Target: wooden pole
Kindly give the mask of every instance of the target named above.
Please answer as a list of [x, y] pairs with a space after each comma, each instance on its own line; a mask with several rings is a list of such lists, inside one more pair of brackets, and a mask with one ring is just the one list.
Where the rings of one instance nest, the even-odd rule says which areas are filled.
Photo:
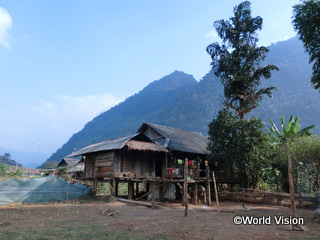
[[98, 194], [97, 193], [97, 187], [98, 183], [97, 182], [97, 178], [94, 178], [94, 185], [93, 183], [94, 187], [94, 195]]
[[139, 194], [139, 182], [136, 182], [136, 196], [140, 195]]
[[294, 197], [294, 188], [292, 172], [292, 162], [288, 145], [285, 145], [286, 152], [288, 163], [288, 169], [289, 187], [290, 197], [290, 201], [292, 216], [294, 218], [296, 218], [296, 207]]
[[193, 196], [194, 194], [194, 198], [193, 201], [194, 199], [194, 204], [197, 205], [198, 199], [198, 186], [197, 181], [194, 185], [194, 192]]
[[220, 215], [219, 201], [218, 197], [218, 193], [217, 188], [215, 174], [213, 170], [212, 172], [214, 185], [215, 191], [216, 202], [217, 206], [217, 210]]
[[134, 183], [130, 180], [129, 179], [128, 186], [128, 199], [131, 200], [133, 199], [134, 189]]
[[155, 181], [152, 181], [152, 198], [151, 205], [152, 209], [155, 209], [156, 208], [155, 197]]
[[[139, 200], [143, 198], [153, 192], [151, 191], [153, 190], [149, 191], [138, 198], [134, 199], [136, 200]], [[160, 185], [156, 187], [155, 186], [155, 190], [156, 190], [161, 187], [162, 187], [168, 183], [164, 183]]]
[[115, 181], [115, 196], [118, 197], [118, 189], [119, 185], [118, 187], [119, 182], [116, 180]]
[[185, 213], [185, 217], [189, 216], [188, 215], [188, 199], [187, 195], [188, 189], [188, 160], [186, 157], [184, 167], [184, 187], [183, 191], [184, 193], [184, 197]]
[[112, 180], [108, 181], [108, 183], [111, 195], [114, 195], [114, 189], [112, 184]]
[[211, 197], [210, 182], [210, 172], [209, 167], [207, 161], [206, 162], [206, 181], [207, 179], [206, 184], [207, 200], [207, 204], [210, 205], [211, 205]]

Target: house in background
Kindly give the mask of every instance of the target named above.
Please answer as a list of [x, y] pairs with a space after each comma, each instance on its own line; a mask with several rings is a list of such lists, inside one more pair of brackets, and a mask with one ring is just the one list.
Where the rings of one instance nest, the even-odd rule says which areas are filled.
[[79, 164], [80, 159], [74, 158], [70, 158], [67, 157], [63, 158], [57, 166], [57, 168], [62, 167], [67, 167], [67, 166], [71, 167], [77, 164], [78, 162]]
[[[76, 181], [83, 180], [84, 172], [84, 161], [83, 159], [71, 158], [66, 157], [61, 160], [61, 162], [57, 165], [57, 169], [62, 168], [68, 167], [68, 171], [70, 174], [73, 180]], [[58, 170], [57, 175], [60, 175]]]
[[[188, 164], [188, 176], [198, 183], [205, 180], [205, 162], [206, 158], [209, 153], [207, 149], [208, 142], [207, 138], [195, 132], [149, 123], [143, 123], [135, 134], [113, 139], [90, 145], [71, 154], [67, 158], [81, 155], [85, 161], [84, 174], [84, 179], [88, 181], [94, 181], [95, 183], [105, 181], [109, 182], [112, 189], [117, 193], [117, 187], [119, 182], [128, 182], [129, 199], [133, 197], [133, 183], [137, 183], [136, 188], [147, 179], [148, 181], [156, 179], [159, 184], [164, 183], [171, 183], [178, 184], [182, 181], [184, 169], [184, 162], [187, 158]], [[162, 189], [162, 195], [164, 195], [164, 190]]]

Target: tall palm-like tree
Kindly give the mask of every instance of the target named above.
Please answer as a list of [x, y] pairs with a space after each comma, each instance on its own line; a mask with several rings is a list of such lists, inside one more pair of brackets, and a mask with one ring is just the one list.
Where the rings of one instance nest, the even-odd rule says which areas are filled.
[[285, 123], [284, 117], [281, 117], [282, 125], [282, 131], [280, 132], [272, 120], [270, 118], [271, 128], [268, 127], [269, 133], [270, 133], [270, 137], [274, 144], [275, 143], [279, 143], [284, 145], [285, 147], [288, 164], [288, 173], [289, 183], [290, 199], [291, 205], [292, 217], [296, 218], [296, 207], [294, 199], [294, 192], [292, 172], [292, 162], [289, 147], [289, 141], [296, 137], [305, 136], [311, 135], [310, 130], [314, 128], [315, 127], [314, 125], [310, 126], [307, 127], [300, 130], [299, 120], [299, 116], [295, 119], [294, 120], [294, 116], [291, 116], [287, 125], [287, 127]]
[[225, 103], [235, 111], [242, 120], [247, 113], [257, 108], [264, 95], [272, 97], [272, 92], [277, 88], [272, 86], [264, 88], [258, 88], [261, 84], [262, 79], [270, 79], [272, 70], [278, 70], [278, 67], [271, 64], [262, 67], [260, 63], [265, 59], [269, 51], [265, 46], [257, 47], [258, 40], [257, 31], [262, 29], [263, 20], [260, 16], [254, 17], [251, 16], [251, 2], [245, 1], [234, 8], [234, 16], [227, 20], [219, 20], [214, 22], [214, 26], [219, 36], [223, 42], [221, 45], [217, 42], [208, 45], [206, 49], [212, 60], [211, 65], [216, 76], [220, 77], [221, 81], [224, 86], [224, 94], [226, 99]]

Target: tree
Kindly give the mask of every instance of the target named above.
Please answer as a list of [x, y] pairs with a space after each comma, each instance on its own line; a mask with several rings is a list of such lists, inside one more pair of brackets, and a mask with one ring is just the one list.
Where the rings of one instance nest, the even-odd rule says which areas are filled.
[[209, 144], [208, 149], [210, 150], [210, 154], [209, 158], [212, 166], [218, 165], [219, 170], [234, 171], [237, 177], [241, 180], [242, 186], [247, 187], [251, 186], [255, 187], [257, 181], [260, 176], [263, 165], [267, 162], [264, 158], [264, 148], [266, 147], [267, 137], [263, 130], [263, 125], [260, 119], [253, 118], [249, 120], [244, 120], [233, 114], [227, 109], [224, 109], [219, 111], [217, 118], [212, 120], [212, 121], [209, 125]]
[[311, 80], [312, 84], [315, 89], [320, 89], [320, 26], [320, 0], [306, 0], [301, 2], [303, 3], [298, 4], [293, 7], [293, 20], [292, 22], [295, 30], [298, 32], [300, 40], [302, 41], [306, 50], [310, 56], [310, 63], [314, 62], [312, 68], [313, 72]]
[[10, 169], [9, 165], [2, 163], [0, 165], [0, 175], [6, 177], [8, 172]]
[[257, 47], [258, 38], [256, 32], [257, 30], [261, 30], [263, 21], [261, 17], [252, 18], [251, 15], [250, 1], [245, 1], [234, 8], [234, 16], [229, 21], [221, 20], [214, 22], [214, 26], [219, 36], [223, 42], [221, 46], [216, 42], [207, 46], [206, 50], [212, 59], [211, 65], [216, 76], [220, 77], [221, 81], [224, 86], [224, 93], [226, 100], [226, 105], [234, 109], [240, 118], [244, 119], [245, 114], [250, 112], [257, 107], [265, 94], [272, 98], [272, 91], [277, 89], [274, 87], [270, 87], [258, 89], [262, 79], [267, 79], [271, 77], [271, 70], [279, 70], [275, 65], [268, 65], [264, 67], [260, 67], [260, 62], [264, 60], [268, 51], [267, 47]]
[[5, 153], [4, 155], [0, 155], [0, 163], [8, 164], [9, 165], [16, 166], [18, 164], [18, 166], [22, 166], [23, 165], [19, 164], [14, 160], [11, 159], [11, 157], [10, 153]]
[[288, 163], [288, 172], [289, 184], [290, 198], [292, 214], [292, 217], [296, 217], [296, 209], [294, 197], [294, 190], [292, 172], [292, 161], [289, 148], [289, 141], [293, 140], [294, 138], [303, 136], [307, 136], [311, 135], [309, 131], [315, 127], [314, 125], [313, 125], [300, 130], [299, 122], [299, 118], [298, 116], [295, 120], [294, 117], [295, 116], [291, 116], [289, 120], [287, 127], [285, 123], [284, 117], [281, 118], [282, 122], [282, 131], [280, 132], [272, 120], [270, 118], [271, 128], [268, 127], [268, 128], [270, 135], [271, 140], [275, 143], [280, 143], [284, 145], [285, 147], [286, 154]]

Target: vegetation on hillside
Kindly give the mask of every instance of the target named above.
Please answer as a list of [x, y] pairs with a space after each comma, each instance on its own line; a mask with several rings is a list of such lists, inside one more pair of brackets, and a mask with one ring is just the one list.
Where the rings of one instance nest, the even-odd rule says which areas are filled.
[[[136, 132], [143, 122], [150, 122], [195, 131], [207, 136], [208, 126], [212, 119], [216, 119], [224, 101], [224, 87], [219, 78], [215, 76], [213, 69], [198, 82], [190, 75], [177, 71], [150, 84], [138, 93], [130, 97], [123, 102], [98, 116], [86, 124], [82, 130], [75, 134], [59, 149], [45, 163], [48, 167], [48, 162], [60, 162], [62, 158], [74, 151], [93, 143], [129, 134]], [[261, 83], [261, 88], [275, 87], [279, 90], [273, 94], [273, 98], [263, 98], [259, 106], [246, 116], [250, 118], [254, 115], [256, 120], [267, 126], [270, 118], [274, 120], [276, 125], [281, 124], [279, 115], [287, 119], [292, 115], [303, 117], [302, 127], [314, 124], [320, 117], [320, 110], [318, 106], [320, 95], [310, 85], [310, 77], [312, 70], [308, 62], [308, 55], [304, 52], [303, 45], [297, 36], [286, 41], [275, 43], [268, 47], [269, 53], [261, 65], [266, 66], [272, 64], [278, 66], [280, 70], [273, 73], [267, 85], [266, 81]], [[245, 185], [255, 185], [261, 188], [279, 189], [286, 191], [287, 170], [278, 147], [263, 150], [263, 155], [250, 152], [248, 156], [243, 156], [239, 159], [256, 159], [261, 160], [261, 165], [243, 166], [242, 172], [257, 170], [253, 175], [252, 179], [247, 179]], [[295, 164], [295, 152], [290, 145], [293, 161], [293, 168], [298, 168]], [[317, 125], [313, 132], [320, 134], [320, 130]], [[308, 162], [303, 166], [311, 166]], [[307, 182], [307, 177], [301, 182]], [[294, 178], [295, 183], [298, 178]], [[258, 159], [259, 156], [264, 160]]]
[[[211, 167], [217, 171], [232, 172], [233, 179], [237, 178], [242, 187], [251, 187], [255, 188], [257, 183], [263, 184], [263, 180], [271, 184], [276, 184], [279, 191], [278, 180], [280, 174], [289, 187], [283, 186], [282, 190], [290, 192], [292, 211], [292, 216], [295, 217], [294, 186], [298, 189], [297, 183], [300, 177], [299, 191], [303, 189], [301, 184], [303, 175], [306, 182], [314, 186], [313, 191], [319, 192], [320, 175], [318, 168], [320, 164], [320, 157], [313, 155], [318, 152], [317, 145], [317, 137], [307, 138], [311, 136], [310, 130], [316, 127], [313, 125], [300, 130], [299, 119], [291, 116], [287, 125], [282, 116], [282, 130], [278, 130], [275, 123], [270, 120], [271, 124], [268, 134], [263, 131], [264, 126], [261, 120], [254, 117], [243, 121], [244, 115], [257, 107], [257, 103], [250, 104], [246, 112], [245, 107], [245, 100], [241, 98], [241, 93], [256, 93], [259, 80], [262, 76], [266, 78], [270, 77], [270, 70], [277, 69], [272, 65], [267, 65], [266, 69], [253, 68], [262, 75], [257, 74], [258, 84], [250, 84], [250, 79], [255, 83], [255, 78], [251, 76], [256, 74], [250, 67], [246, 66], [247, 57], [243, 57], [242, 50], [250, 56], [250, 43], [253, 49], [258, 38], [250, 35], [255, 33], [256, 29], [261, 28], [262, 18], [256, 18], [252, 19], [250, 15], [250, 3], [246, 1], [235, 7], [234, 12], [235, 16], [231, 19], [232, 23], [222, 20], [215, 22], [217, 31], [224, 43], [228, 41], [229, 45], [220, 46], [216, 43], [208, 46], [207, 51], [211, 55], [213, 68], [216, 75], [220, 77], [223, 85], [227, 105], [232, 107], [238, 116], [236, 116], [226, 108], [222, 109], [209, 125], [209, 144]], [[298, 159], [293, 166], [290, 147], [293, 148], [294, 157]], [[286, 155], [286, 160], [284, 163], [283, 156], [278, 150], [284, 148]], [[262, 92], [270, 94], [266, 87]], [[242, 29], [247, 31], [242, 37]], [[247, 62], [254, 66], [255, 62]], [[293, 170], [297, 175], [292, 176]], [[309, 153], [313, 156], [308, 159]], [[277, 142], [283, 147], [278, 147]], [[234, 50], [230, 54], [229, 49]], [[311, 148], [306, 144], [310, 144]]]
[[4, 155], [0, 155], [0, 163], [1, 163], [14, 166], [19, 165], [17, 166], [22, 166], [22, 165], [17, 163], [15, 160], [11, 159], [11, 157], [10, 153], [5, 153]]

